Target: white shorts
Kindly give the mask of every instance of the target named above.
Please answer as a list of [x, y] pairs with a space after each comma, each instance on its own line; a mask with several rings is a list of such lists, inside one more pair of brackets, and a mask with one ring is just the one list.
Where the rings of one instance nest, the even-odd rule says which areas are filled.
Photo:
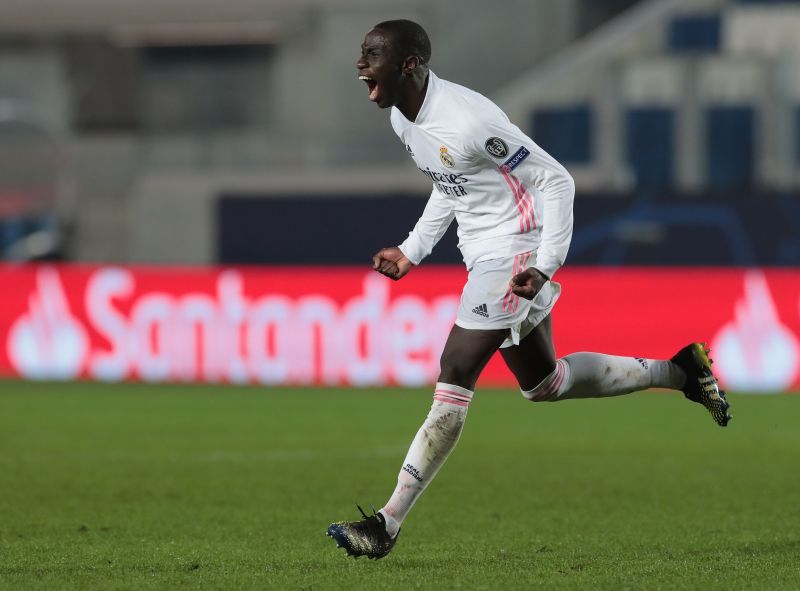
[[550, 313], [561, 293], [560, 284], [551, 281], [547, 282], [532, 301], [514, 295], [509, 286], [510, 279], [516, 274], [532, 265], [535, 261], [535, 254], [526, 252], [507, 258], [477, 262], [469, 272], [468, 279], [463, 289], [455, 325], [467, 329], [490, 330], [506, 328], [510, 330], [510, 334], [500, 347], [504, 348], [519, 344], [520, 340], [526, 336]]

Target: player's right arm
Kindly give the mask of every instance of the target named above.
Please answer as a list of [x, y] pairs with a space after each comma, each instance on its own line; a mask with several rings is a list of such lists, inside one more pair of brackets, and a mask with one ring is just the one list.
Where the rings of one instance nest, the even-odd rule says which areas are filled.
[[414, 265], [403, 253], [398, 247], [387, 247], [382, 249], [373, 256], [373, 269], [378, 272], [394, 280], [398, 280], [407, 274]]
[[433, 187], [432, 192], [421, 217], [405, 241], [397, 247], [384, 248], [373, 256], [373, 269], [395, 280], [402, 278], [413, 266], [417, 265], [427, 256], [431, 253], [434, 247], [443, 236], [455, 216], [452, 203]]

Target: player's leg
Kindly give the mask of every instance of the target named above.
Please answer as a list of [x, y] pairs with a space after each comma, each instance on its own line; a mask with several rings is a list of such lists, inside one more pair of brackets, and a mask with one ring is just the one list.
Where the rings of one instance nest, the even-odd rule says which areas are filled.
[[437, 473], [458, 441], [472, 396], [474, 385], [481, 371], [508, 334], [508, 329], [486, 330], [465, 329], [454, 325], [441, 356], [441, 372], [435, 389], [432, 406], [425, 421], [418, 431], [403, 462], [394, 491], [384, 507], [374, 515], [363, 515], [363, 520], [351, 522], [337, 522], [330, 525], [327, 532], [350, 555], [380, 558], [386, 555], [393, 547], [403, 521], [418, 498]]
[[491, 357], [506, 338], [513, 336], [510, 327], [516, 326], [526, 311], [519, 309], [509, 286], [509, 279], [520, 269], [530, 254], [478, 262], [472, 267], [462, 293], [455, 324], [449, 335], [440, 359], [441, 368], [430, 411], [411, 444], [400, 470], [393, 494], [379, 512], [360, 521], [333, 523], [327, 532], [352, 555], [378, 558], [386, 555], [393, 546], [401, 524], [418, 498], [437, 473], [456, 444], [462, 430], [477, 378]]
[[501, 348], [500, 352], [505, 362], [516, 378], [523, 391], [531, 390], [544, 381], [555, 371], [557, 362], [552, 336], [552, 324], [550, 315], [547, 315], [528, 335], [521, 339], [519, 345]]
[[540, 323], [516, 346], [501, 349], [504, 360], [516, 377], [525, 397], [534, 402], [621, 395], [653, 387], [680, 389], [686, 380], [684, 372], [674, 362], [585, 352], [571, 354], [556, 361], [552, 341], [550, 316]]
[[477, 378], [494, 353], [507, 336], [508, 330], [475, 330], [454, 326], [449, 336], [441, 357], [441, 372], [435, 389], [432, 406], [426, 419], [418, 431], [403, 462], [395, 490], [386, 504], [380, 511], [387, 524], [387, 530], [393, 537], [398, 532], [401, 524], [418, 498], [433, 479], [455, 446], [461, 434]]
[[724, 426], [730, 418], [727, 412], [729, 406], [713, 375], [707, 353], [700, 344], [694, 343], [684, 348], [670, 360], [661, 360], [583, 352], [571, 354], [556, 360], [551, 335], [552, 330], [549, 315], [515, 346], [501, 349], [504, 360], [519, 382], [524, 397], [533, 402], [616, 396], [652, 388], [664, 388], [682, 390], [688, 398], [705, 406], [719, 424]]
[[480, 374], [492, 356], [508, 335], [508, 329], [483, 330], [469, 329], [454, 325], [448, 337], [440, 359], [440, 373], [438, 381], [472, 390]]

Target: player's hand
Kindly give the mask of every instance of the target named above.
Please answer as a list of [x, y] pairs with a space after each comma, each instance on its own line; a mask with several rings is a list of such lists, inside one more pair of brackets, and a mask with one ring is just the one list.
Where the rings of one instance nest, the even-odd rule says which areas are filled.
[[520, 297], [531, 300], [536, 296], [549, 279], [543, 274], [536, 269], [532, 268], [528, 268], [512, 277], [510, 284], [513, 293]]
[[382, 249], [373, 256], [373, 269], [378, 272], [394, 280], [398, 280], [405, 276], [414, 265], [402, 252], [398, 247], [388, 247]]

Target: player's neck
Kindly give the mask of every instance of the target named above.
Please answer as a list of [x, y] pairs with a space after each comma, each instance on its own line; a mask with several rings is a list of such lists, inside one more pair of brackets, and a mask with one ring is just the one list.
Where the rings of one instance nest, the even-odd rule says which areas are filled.
[[424, 102], [428, 87], [429, 76], [427, 73], [422, 80], [415, 77], [410, 78], [407, 85], [403, 90], [403, 98], [396, 106], [409, 121], [415, 122]]

